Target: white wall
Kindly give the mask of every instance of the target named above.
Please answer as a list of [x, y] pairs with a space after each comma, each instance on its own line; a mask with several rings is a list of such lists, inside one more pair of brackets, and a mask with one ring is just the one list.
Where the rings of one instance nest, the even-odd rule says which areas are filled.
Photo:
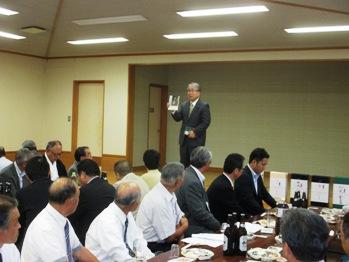
[[19, 149], [23, 140], [30, 139], [36, 141], [38, 147], [42, 148], [46, 142], [43, 139], [43, 121], [45, 114], [45, 109], [43, 106], [45, 100], [44, 93], [44, 78], [46, 61], [41, 59], [34, 58], [4, 53], [0, 53], [0, 97], [1, 101], [0, 122], [0, 145], [4, 146], [7, 151], [14, 151]]

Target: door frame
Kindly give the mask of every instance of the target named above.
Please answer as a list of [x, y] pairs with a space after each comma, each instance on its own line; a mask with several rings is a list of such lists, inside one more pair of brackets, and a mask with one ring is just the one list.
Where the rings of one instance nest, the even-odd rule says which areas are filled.
[[[150, 98], [150, 89], [151, 87], [160, 88], [161, 90], [160, 119], [159, 145], [160, 161], [160, 166], [163, 166], [166, 162], [166, 150], [167, 128], [167, 112], [168, 90], [168, 86], [166, 85], [154, 83], [150, 83], [148, 87], [148, 110], [149, 108]], [[147, 134], [147, 147], [149, 147], [148, 143], [149, 141], [149, 132]], [[148, 111], [148, 128], [147, 130], [149, 131], [149, 110]]]
[[102, 155], [99, 157], [93, 157], [93, 159], [97, 162], [100, 167], [103, 154], [103, 149], [104, 137], [103, 139], [104, 131], [104, 110], [105, 88], [105, 81], [103, 80], [74, 80], [73, 83], [73, 90], [72, 111], [72, 124], [71, 145], [71, 153], [73, 160], [74, 158], [74, 153], [77, 146], [78, 125], [78, 121], [79, 95], [79, 88], [80, 84], [103, 84], [103, 108], [102, 112], [103, 116], [102, 121]]

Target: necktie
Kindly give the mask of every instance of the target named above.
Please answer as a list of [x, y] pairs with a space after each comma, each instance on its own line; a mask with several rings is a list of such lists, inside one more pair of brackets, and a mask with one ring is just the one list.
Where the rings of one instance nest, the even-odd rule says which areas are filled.
[[125, 227], [124, 238], [124, 242], [129, 252], [129, 254], [131, 257], [135, 257], [135, 254], [128, 244], [127, 241], [126, 237], [127, 233], [128, 223], [128, 219], [126, 216]]
[[188, 117], [190, 117], [191, 114], [193, 110], [194, 106], [194, 105], [195, 104], [191, 103], [190, 102], [189, 113]]
[[70, 243], [69, 230], [69, 225], [68, 221], [67, 221], [64, 227], [65, 237], [67, 253], [68, 262], [74, 262], [73, 256], [72, 255], [72, 251]]
[[2, 255], [0, 252], [0, 262], [3, 262]]

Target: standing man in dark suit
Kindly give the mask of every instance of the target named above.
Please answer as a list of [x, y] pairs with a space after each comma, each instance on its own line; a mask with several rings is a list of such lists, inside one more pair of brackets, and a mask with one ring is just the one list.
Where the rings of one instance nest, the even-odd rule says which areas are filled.
[[188, 219], [189, 225], [187, 233], [186, 231], [186, 236], [190, 236], [194, 233], [210, 233], [220, 231], [220, 224], [210, 211], [208, 199], [207, 195], [205, 191], [204, 182], [205, 178], [203, 172], [207, 171], [210, 165], [212, 158], [212, 153], [207, 148], [199, 146], [192, 151], [190, 158], [190, 166], [186, 169], [183, 183], [176, 193], [178, 205]]
[[86, 233], [91, 223], [97, 215], [103, 211], [114, 199], [115, 193], [115, 189], [106, 181], [100, 177], [100, 171], [97, 163], [90, 159], [85, 159], [80, 162], [77, 167], [79, 180], [81, 184], [79, 202], [78, 206], [74, 214], [69, 217], [69, 219], [81, 243], [84, 245], [85, 241]]
[[59, 140], [55, 140], [53, 141], [49, 141], [46, 147], [46, 150], [44, 155], [50, 167], [50, 176], [52, 181], [56, 180], [60, 177], [66, 177], [67, 175], [66, 169], [63, 163], [60, 159], [62, 152], [62, 144]]
[[206, 138], [206, 131], [211, 121], [210, 110], [208, 103], [204, 102], [200, 98], [201, 89], [199, 84], [194, 82], [189, 84], [187, 88], [187, 92], [188, 100], [181, 104], [178, 111], [175, 111], [171, 113], [172, 116], [175, 121], [182, 121], [182, 124], [179, 136], [180, 154], [180, 162], [186, 167], [188, 167], [190, 162], [190, 156], [193, 149], [199, 146], [204, 146]]
[[237, 179], [235, 184], [236, 188], [236, 193], [238, 197], [241, 206], [247, 214], [254, 215], [262, 214], [265, 210], [263, 206], [263, 200], [272, 208], [276, 207], [276, 202], [266, 189], [261, 175], [264, 171], [268, 163], [269, 155], [264, 148], [255, 148], [251, 153], [249, 159], [249, 163], [243, 170], [241, 177]]
[[18, 208], [20, 213], [20, 217], [19, 221], [21, 226], [18, 239], [16, 243], [19, 250], [21, 249], [26, 231], [30, 224], [39, 213], [44, 209], [48, 202], [48, 196], [49, 188], [52, 182], [50, 178], [50, 172], [49, 165], [46, 160], [44, 156], [36, 156], [29, 160], [27, 164], [25, 169], [26, 173], [32, 182], [31, 184], [23, 188], [17, 192]]
[[234, 188], [234, 183], [241, 175], [243, 166], [244, 158], [241, 154], [232, 153], [227, 156], [225, 160], [223, 169], [223, 173], [214, 180], [211, 184], [207, 191], [208, 198], [211, 211], [214, 216], [220, 223], [227, 222], [228, 213], [229, 214], [233, 213], [231, 212], [243, 213], [243, 210], [240, 206], [237, 199]]
[[2, 170], [0, 176], [0, 182], [4, 185], [9, 182], [11, 190], [10, 192], [10, 196], [15, 197], [17, 192], [18, 191], [22, 188], [28, 186], [31, 182], [25, 172], [25, 168], [27, 163], [30, 159], [32, 156], [32, 152], [28, 149], [24, 148], [19, 150], [16, 153], [15, 160], [13, 163]]

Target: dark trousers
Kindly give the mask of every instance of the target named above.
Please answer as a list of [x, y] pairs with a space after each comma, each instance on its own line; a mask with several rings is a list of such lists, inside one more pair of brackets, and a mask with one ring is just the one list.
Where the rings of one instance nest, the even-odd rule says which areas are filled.
[[190, 156], [192, 152], [197, 146], [193, 146], [186, 143], [187, 138], [185, 138], [183, 144], [180, 145], [180, 162], [186, 167], [188, 167], [190, 164]]

